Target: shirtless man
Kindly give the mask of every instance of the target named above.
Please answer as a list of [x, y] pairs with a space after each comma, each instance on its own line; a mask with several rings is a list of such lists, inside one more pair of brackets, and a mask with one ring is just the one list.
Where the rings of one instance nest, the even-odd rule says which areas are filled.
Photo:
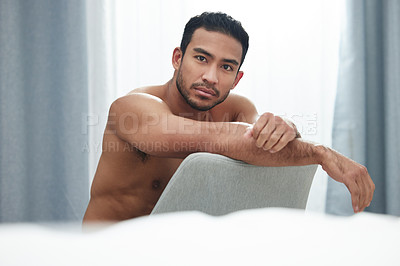
[[101, 156], [91, 189], [91, 197], [83, 222], [96, 221], [118, 221], [150, 214], [164, 189], [177, 168], [186, 156], [194, 152], [204, 152], [217, 153], [255, 165], [268, 166], [281, 166], [319, 164], [334, 179], [345, 184], [351, 193], [353, 208], [355, 212], [363, 211], [371, 202], [375, 187], [365, 167], [324, 146], [307, 142], [298, 137], [295, 125], [269, 113], [258, 115], [255, 107], [247, 98], [230, 93], [242, 78], [243, 72], [239, 70], [248, 49], [248, 36], [240, 24], [224, 13], [204, 13], [191, 19], [186, 26], [180, 48], [173, 49], [172, 64], [175, 70], [172, 80], [163, 85], [136, 89], [112, 103], [104, 135]]

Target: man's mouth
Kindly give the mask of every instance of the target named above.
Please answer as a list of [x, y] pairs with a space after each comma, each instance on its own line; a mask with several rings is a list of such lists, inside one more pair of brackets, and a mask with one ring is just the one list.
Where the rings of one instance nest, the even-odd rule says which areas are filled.
[[194, 87], [194, 88], [200, 95], [208, 97], [212, 97], [217, 96], [216, 92], [212, 89], [204, 87], [200, 87], [202, 86], [198, 87]]

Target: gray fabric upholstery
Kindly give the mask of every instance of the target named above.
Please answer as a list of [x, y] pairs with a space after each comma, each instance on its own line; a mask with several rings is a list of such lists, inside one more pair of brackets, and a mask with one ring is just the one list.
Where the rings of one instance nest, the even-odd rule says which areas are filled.
[[187, 157], [182, 163], [168, 184], [151, 214], [181, 211], [196, 210], [215, 216], [222, 215], [239, 210], [256, 208], [273, 207], [284, 207], [305, 209], [310, 188], [318, 165], [312, 165], [297, 167], [262, 167], [250, 165], [221, 155], [205, 153], [195, 153]]

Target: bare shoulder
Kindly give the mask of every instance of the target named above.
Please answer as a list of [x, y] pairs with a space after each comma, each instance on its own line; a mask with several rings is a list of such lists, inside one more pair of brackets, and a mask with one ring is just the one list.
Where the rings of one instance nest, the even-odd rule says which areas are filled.
[[129, 92], [127, 95], [139, 93], [144, 93], [156, 96], [162, 98], [165, 92], [165, 88], [166, 84], [165, 85], [151, 86], [149, 86], [137, 88]]
[[125, 110], [127, 111], [129, 110], [133, 112], [138, 112], [151, 111], [152, 113], [169, 111], [168, 105], [163, 101], [162, 96], [162, 86], [153, 86], [151, 87], [146, 87], [135, 89], [130, 92], [126, 95], [119, 98], [114, 101], [111, 106], [111, 109]]
[[238, 106], [236, 105], [241, 105], [241, 108], [248, 107], [256, 108], [253, 102], [251, 100], [244, 96], [234, 93], [230, 93], [229, 97], [227, 99], [231, 105]]
[[147, 93], [135, 92], [137, 93], [132, 93], [121, 97], [117, 99], [112, 103], [110, 108], [110, 112], [119, 115], [128, 115], [128, 113], [137, 113], [135, 114], [144, 113], [154, 114], [157, 113], [166, 113], [170, 112], [168, 105], [160, 98], [156, 96]]
[[254, 104], [251, 100], [244, 96], [238, 94], [232, 93], [231, 93], [226, 100], [223, 107], [227, 109], [231, 112], [235, 114], [235, 121], [242, 122], [253, 123], [258, 115], [257, 110]]

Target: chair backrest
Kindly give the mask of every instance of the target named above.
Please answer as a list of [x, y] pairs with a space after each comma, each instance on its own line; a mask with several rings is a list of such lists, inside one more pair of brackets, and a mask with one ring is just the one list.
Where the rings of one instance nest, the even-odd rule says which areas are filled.
[[195, 153], [188, 156], [182, 163], [166, 187], [151, 214], [182, 211], [199, 211], [215, 216], [227, 214], [238, 210], [271, 207], [281, 207], [305, 209], [311, 185], [318, 165], [279, 167], [263, 167], [250, 165], [221, 155], [206, 153]]

